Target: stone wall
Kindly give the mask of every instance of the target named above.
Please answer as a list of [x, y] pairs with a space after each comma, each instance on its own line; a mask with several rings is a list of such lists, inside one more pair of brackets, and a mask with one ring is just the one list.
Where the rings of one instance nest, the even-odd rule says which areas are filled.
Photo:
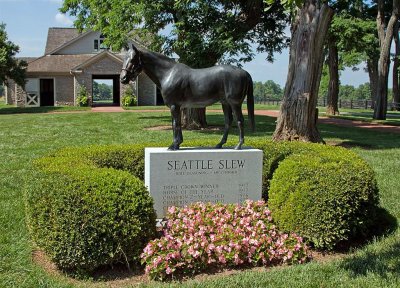
[[86, 90], [88, 93], [88, 100], [89, 106], [92, 105], [92, 76], [85, 73], [81, 73], [83, 74], [75, 74], [74, 82], [75, 96], [75, 100], [77, 96], [78, 97], [80, 89], [83, 86]]
[[59, 76], [55, 77], [55, 104], [56, 106], [61, 105], [74, 105], [74, 78], [71, 76]]
[[5, 92], [5, 96], [6, 104], [11, 105], [15, 105], [15, 86], [16, 86], [14, 81], [10, 79], [8, 81], [8, 85], [5, 85], [4, 88]]
[[[113, 59], [109, 57], [105, 56], [105, 57], [88, 66], [83, 69], [83, 73], [79, 74], [75, 74], [75, 92], [78, 96], [80, 86], [85, 86], [89, 94], [89, 105], [92, 105], [92, 97], [93, 89], [92, 85], [93, 79], [93, 75], [107, 75], [111, 76], [115, 75], [119, 75], [121, 70], [122, 64]], [[127, 89], [122, 86], [124, 85], [120, 85], [120, 99], [122, 98], [123, 92]]]
[[122, 99], [125, 92], [130, 85], [133, 89], [135, 95], [136, 95], [134, 87], [135, 85], [132, 86], [132, 84], [125, 85], [120, 83], [120, 106], [122, 106]]
[[16, 105], [18, 107], [25, 107], [26, 101], [26, 92], [21, 86], [17, 85], [15, 85]]
[[141, 73], [137, 79], [138, 83], [138, 105], [141, 106], [151, 106], [156, 105], [156, 94], [155, 96], [156, 90], [155, 85], [149, 77], [144, 73]]
[[[55, 103], [54, 101], [55, 106], [62, 105], [74, 105], [74, 81], [72, 76], [62, 76], [64, 75], [56, 76], [43, 74], [41, 75], [27, 75], [27, 78], [38, 79], [54, 79], [54, 93], [55, 93], [54, 97]], [[15, 104], [20, 107], [24, 107], [26, 104], [26, 91], [17, 85], [13, 84], [11, 87], [17, 87], [12, 91], [10, 91], [10, 95], [16, 95], [17, 103], [15, 103], [15, 98], [8, 100], [12, 101], [9, 103]]]

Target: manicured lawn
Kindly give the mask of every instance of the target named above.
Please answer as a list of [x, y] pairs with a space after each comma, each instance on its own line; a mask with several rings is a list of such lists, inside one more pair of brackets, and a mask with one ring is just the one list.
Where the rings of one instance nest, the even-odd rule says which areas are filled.
[[3, 104], [0, 104], [0, 114], [20, 114], [41, 113], [46, 113], [59, 112], [80, 111], [89, 111], [90, 107], [65, 106], [61, 106], [35, 107], [28, 107], [22, 108]]
[[[160, 105], [162, 106], [140, 106], [124, 107], [124, 109], [129, 110], [164, 110], [169, 111], [169, 108], [164, 105]], [[255, 104], [255, 109], [258, 110], [279, 110], [279, 106], [277, 105], [271, 105]], [[221, 103], [217, 103], [215, 104], [207, 107], [207, 110], [222, 110]], [[247, 107], [245, 102], [243, 105], [243, 109], [247, 110]]]
[[[170, 117], [168, 112], [143, 113], [64, 113], [60, 114], [48, 113], [3, 114], [1, 107], [0, 112], [0, 215], [0, 287], [107, 287], [107, 282], [100, 282], [72, 280], [64, 276], [49, 274], [32, 261], [32, 246], [25, 223], [24, 202], [24, 189], [31, 171], [31, 161], [51, 151], [68, 146], [81, 146], [93, 144], [129, 143], [150, 142], [155, 145], [172, 139], [171, 131], [142, 130], [153, 126], [170, 125]], [[142, 286], [160, 287], [307, 287], [400, 287], [400, 229], [383, 238], [376, 239], [369, 244], [356, 250], [343, 258], [329, 258], [322, 262], [312, 262], [304, 265], [240, 271], [233, 275], [207, 276], [181, 283], [175, 282], [163, 284], [156, 282], [147, 283]], [[367, 131], [360, 129], [321, 125], [320, 130], [328, 143], [349, 147], [369, 162], [376, 172], [378, 182], [380, 189], [382, 206], [393, 216], [400, 220], [400, 135]], [[247, 138], [270, 139], [275, 127], [275, 119], [263, 116], [256, 116], [257, 132]], [[221, 131], [184, 131], [184, 139], [214, 139], [216, 144], [221, 136]], [[221, 125], [224, 117], [220, 114], [213, 114], [207, 117], [210, 125]], [[237, 142], [236, 128], [230, 136], [230, 146]]]
[[4, 98], [0, 98], [0, 115], [5, 114], [16, 114], [37, 113], [45, 113], [58, 112], [79, 111], [86, 111], [90, 110], [90, 107], [65, 106], [43, 107], [27, 107], [23, 108], [17, 107], [13, 105], [6, 105], [5, 102]]

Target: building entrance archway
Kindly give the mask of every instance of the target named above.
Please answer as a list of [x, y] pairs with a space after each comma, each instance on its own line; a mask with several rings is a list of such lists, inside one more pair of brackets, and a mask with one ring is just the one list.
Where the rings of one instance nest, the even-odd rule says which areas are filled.
[[92, 106], [120, 106], [120, 86], [119, 75], [92, 75]]

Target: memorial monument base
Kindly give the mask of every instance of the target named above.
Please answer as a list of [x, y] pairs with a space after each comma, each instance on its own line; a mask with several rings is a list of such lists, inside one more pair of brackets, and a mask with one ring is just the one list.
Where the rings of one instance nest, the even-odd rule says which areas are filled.
[[196, 202], [227, 203], [241, 203], [247, 199], [260, 200], [262, 196], [262, 169], [263, 155], [261, 150], [253, 149], [234, 150], [230, 149], [213, 149], [183, 148], [177, 151], [170, 151], [165, 148], [145, 148], [145, 184], [154, 200], [154, 206], [158, 218], [164, 218], [168, 207], [173, 206], [181, 207]]

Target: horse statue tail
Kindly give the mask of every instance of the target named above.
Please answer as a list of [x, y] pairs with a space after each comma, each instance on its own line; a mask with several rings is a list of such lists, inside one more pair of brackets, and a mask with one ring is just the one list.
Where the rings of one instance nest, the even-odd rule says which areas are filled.
[[250, 125], [251, 130], [254, 132], [255, 130], [255, 124], [254, 105], [253, 84], [252, 77], [248, 73], [248, 78], [247, 97], [247, 104], [248, 114]]

